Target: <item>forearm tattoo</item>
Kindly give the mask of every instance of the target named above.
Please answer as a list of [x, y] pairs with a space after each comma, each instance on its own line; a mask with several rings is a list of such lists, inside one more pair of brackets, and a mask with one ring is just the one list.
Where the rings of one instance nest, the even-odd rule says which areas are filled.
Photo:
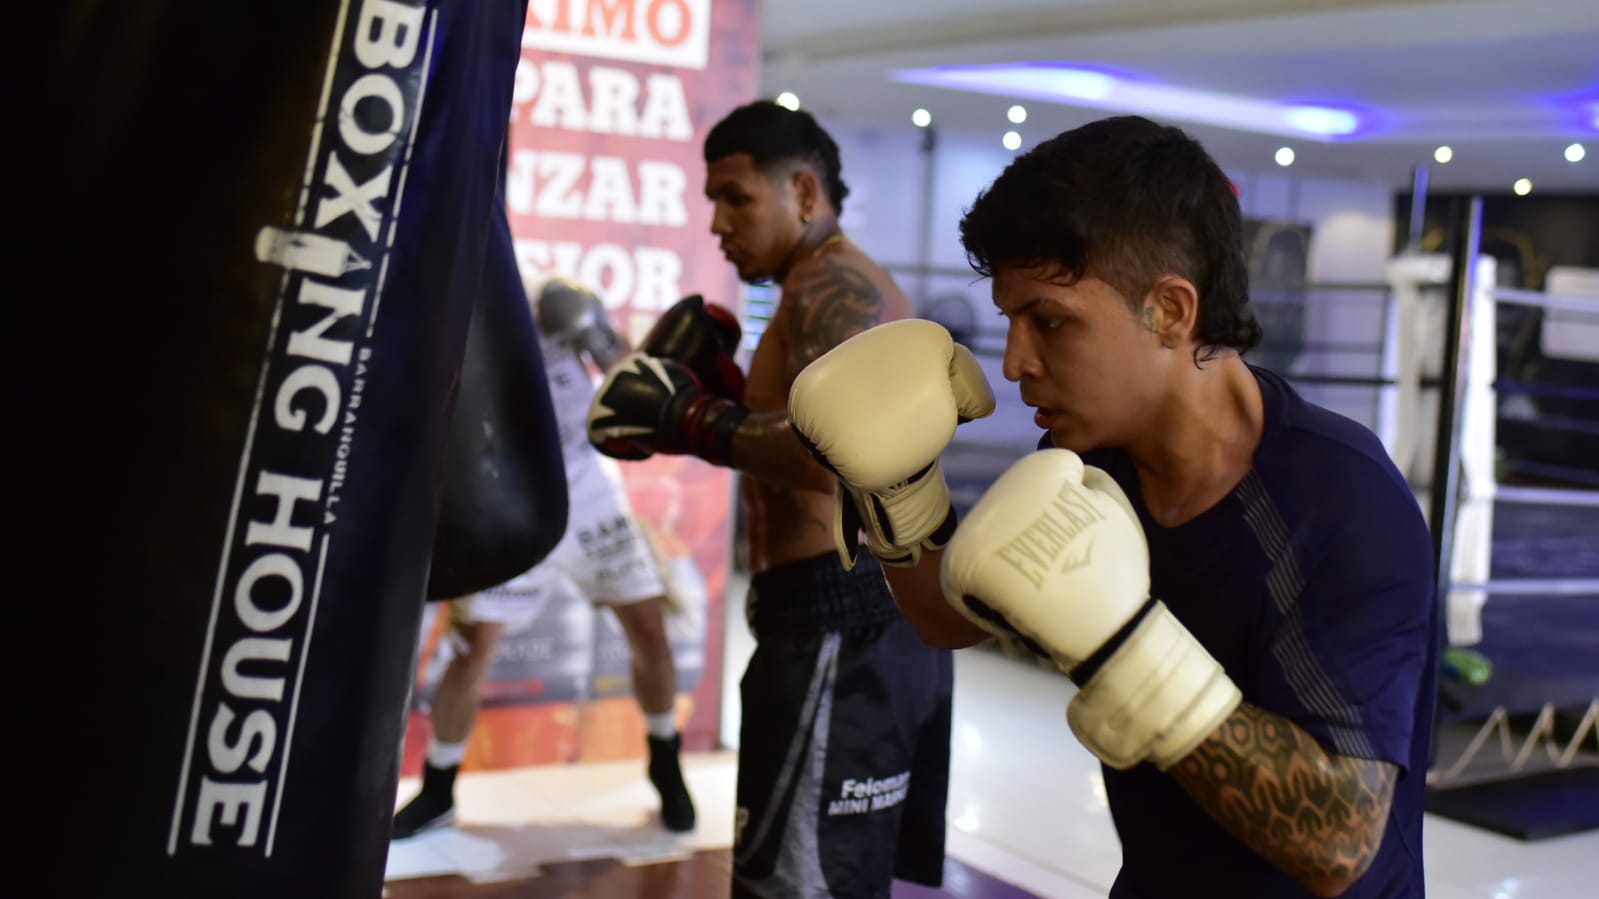
[[1239, 707], [1216, 732], [1172, 769], [1171, 774], [1199, 805], [1226, 830], [1301, 883], [1350, 884], [1367, 869], [1381, 845], [1397, 772], [1396, 766], [1380, 761], [1330, 755], [1307, 733], [1281, 717], [1246, 704]]
[[784, 288], [792, 302], [790, 345], [793, 353], [793, 371], [797, 372], [845, 340], [875, 325], [882, 319], [884, 303], [881, 293], [865, 275], [832, 257], [822, 257], [795, 274], [793, 282]]

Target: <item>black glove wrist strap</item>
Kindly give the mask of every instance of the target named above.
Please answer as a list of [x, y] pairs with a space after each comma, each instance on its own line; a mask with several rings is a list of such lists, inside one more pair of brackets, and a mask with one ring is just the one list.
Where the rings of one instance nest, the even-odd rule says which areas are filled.
[[670, 420], [677, 431], [682, 446], [698, 457], [716, 465], [732, 467], [733, 441], [737, 431], [749, 414], [749, 409], [744, 405], [716, 396], [701, 394], [681, 394], [673, 401]]

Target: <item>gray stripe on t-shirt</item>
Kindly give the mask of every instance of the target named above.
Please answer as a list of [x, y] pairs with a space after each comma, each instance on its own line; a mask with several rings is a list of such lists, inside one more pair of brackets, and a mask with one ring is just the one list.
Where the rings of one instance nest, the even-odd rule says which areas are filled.
[[1256, 472], [1251, 471], [1239, 485], [1238, 494], [1244, 505], [1244, 514], [1270, 564], [1266, 582], [1274, 606], [1283, 619], [1271, 651], [1284, 672], [1287, 682], [1307, 709], [1319, 715], [1327, 722], [1329, 733], [1337, 753], [1364, 758], [1378, 758], [1363, 729], [1360, 710], [1344, 698], [1310, 647], [1305, 632], [1301, 601], [1305, 584], [1289, 542], [1287, 527]]

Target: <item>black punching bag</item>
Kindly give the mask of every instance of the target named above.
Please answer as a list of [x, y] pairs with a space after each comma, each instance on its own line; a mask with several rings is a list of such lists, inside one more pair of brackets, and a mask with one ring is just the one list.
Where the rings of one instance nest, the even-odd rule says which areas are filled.
[[558, 431], [536, 332], [516, 261], [508, 221], [502, 214], [491, 229], [483, 279], [469, 333], [459, 393], [445, 449], [445, 481], [428, 590], [429, 599], [454, 599], [501, 584], [533, 566], [552, 550], [564, 532], [567, 515], [566, 481], [560, 445], [547, 437]]
[[445, 438], [491, 229], [526, 0], [276, 0], [270, 3], [66, 0], [41, 6], [15, 43], [37, 53], [10, 128], [13, 233], [6, 333], [9, 553], [10, 659], [24, 658], [6, 727], [12, 817], [23, 833], [6, 893], [77, 897], [378, 897], [381, 893], [407, 699], [438, 511]]

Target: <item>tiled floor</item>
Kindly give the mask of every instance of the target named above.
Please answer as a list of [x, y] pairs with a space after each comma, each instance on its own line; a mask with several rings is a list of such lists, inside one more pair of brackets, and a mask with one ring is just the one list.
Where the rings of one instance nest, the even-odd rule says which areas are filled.
[[[549, 863], [533, 874], [485, 883], [475, 883], [458, 874], [428, 876], [391, 880], [384, 886], [389, 899], [618, 899], [622, 897], [645, 897], [649, 899], [701, 899], [728, 895], [733, 862], [731, 849], [699, 850], [684, 858], [655, 863], [631, 865], [612, 859]], [[1032, 895], [948, 857], [941, 889], [899, 882], [893, 883], [891, 899], [1030, 899]]]
[[[1120, 865], [1120, 849], [1107, 810], [1098, 765], [1069, 732], [1063, 714], [1072, 689], [1062, 678], [989, 652], [974, 649], [957, 654], [953, 772], [948, 809], [950, 857], [1040, 896], [1075, 899], [1105, 895]], [[672, 837], [651, 821], [653, 795], [642, 775], [642, 762], [536, 769], [464, 776], [461, 789], [462, 827], [395, 845], [388, 860], [391, 880], [458, 873], [473, 881], [524, 879], [545, 865], [613, 857], [630, 866], [678, 858], [715, 859], [731, 844], [736, 752], [690, 756], [687, 775], [700, 810], [700, 828], [691, 837]], [[1429, 895], [1435, 899], [1570, 899], [1599, 897], [1599, 832], [1526, 843], [1429, 815], [1425, 839]], [[1594, 509], [1502, 507], [1496, 515], [1493, 577], [1595, 577]], [[1479, 647], [1502, 662], [1514, 657], [1523, 669], [1543, 662], [1562, 671], [1593, 671], [1591, 597], [1554, 597], [1543, 604], [1561, 606], [1565, 618], [1522, 602], [1491, 602], [1483, 623], [1491, 625], [1488, 642]], [[753, 646], [741, 610], [746, 582], [734, 574], [727, 593], [723, 685], [722, 735], [735, 745], [739, 722], [737, 683]], [[969, 503], [1017, 452], [973, 449], [964, 456], [945, 458], [958, 503]], [[400, 785], [402, 800], [416, 788], [409, 781]]]
[[[949, 847], [952, 857], [1039, 896], [1069, 899], [1104, 896], [1119, 865], [1119, 849], [1107, 811], [1097, 764], [1069, 733], [1062, 713], [1071, 688], [1058, 677], [985, 651], [958, 653], [953, 779], [949, 805]], [[696, 851], [725, 849], [731, 842], [736, 753], [691, 754], [686, 772], [701, 813], [697, 832], [681, 838], [662, 831], [651, 819], [653, 795], [637, 762], [529, 769], [463, 776], [459, 791], [461, 826], [396, 844], [389, 857], [390, 880], [457, 873], [474, 882], [527, 878], [545, 864], [614, 857], [629, 866], [685, 857]], [[1430, 896], [1436, 899], [1574, 899], [1593, 895], [1599, 876], [1599, 832], [1527, 844], [1430, 816], [1426, 839]], [[400, 784], [402, 798], [416, 789], [410, 781]]]
[[[663, 830], [653, 818], [655, 795], [644, 777], [643, 761], [543, 767], [462, 775], [457, 786], [459, 825], [394, 844], [389, 857], [387, 875], [391, 879], [458, 873], [475, 882], [531, 875], [541, 864], [613, 858], [632, 865], [685, 857], [696, 850], [725, 848], [731, 846], [736, 755], [730, 752], [688, 755], [684, 772], [699, 809], [699, 824], [694, 833], [682, 837]], [[417, 789], [414, 778], [401, 781], [400, 796], [407, 797]]]

